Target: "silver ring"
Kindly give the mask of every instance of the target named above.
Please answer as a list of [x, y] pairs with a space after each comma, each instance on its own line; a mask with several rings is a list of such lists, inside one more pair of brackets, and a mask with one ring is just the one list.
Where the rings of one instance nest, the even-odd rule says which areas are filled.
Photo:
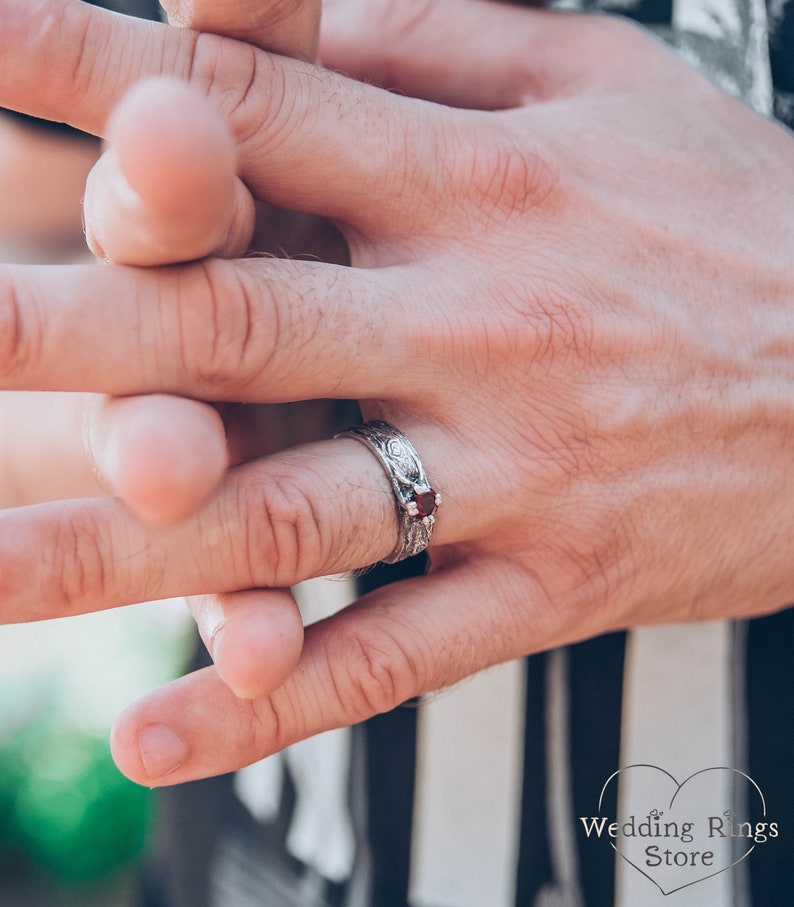
[[382, 560], [390, 564], [420, 553], [426, 549], [431, 539], [435, 522], [435, 514], [442, 501], [441, 495], [431, 487], [419, 457], [412, 444], [397, 428], [384, 420], [374, 420], [338, 433], [335, 438], [352, 438], [363, 443], [377, 456], [390, 480], [397, 505], [398, 525], [398, 541], [392, 553]]

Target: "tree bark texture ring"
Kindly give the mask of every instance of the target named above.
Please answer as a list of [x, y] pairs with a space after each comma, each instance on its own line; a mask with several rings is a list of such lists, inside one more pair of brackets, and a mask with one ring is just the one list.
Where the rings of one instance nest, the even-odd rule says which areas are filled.
[[372, 451], [381, 463], [390, 481], [397, 506], [398, 528], [397, 544], [391, 554], [384, 558], [384, 563], [395, 563], [424, 551], [431, 540], [438, 508], [442, 501], [442, 496], [430, 484], [417, 452], [405, 435], [387, 421], [374, 420], [336, 434], [336, 438], [347, 437], [360, 441]]

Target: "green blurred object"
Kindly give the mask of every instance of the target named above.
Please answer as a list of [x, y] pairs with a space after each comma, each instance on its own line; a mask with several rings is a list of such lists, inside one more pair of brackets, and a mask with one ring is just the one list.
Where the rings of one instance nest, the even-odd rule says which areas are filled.
[[193, 632], [185, 606], [176, 603], [156, 602], [123, 610], [39, 623], [0, 627], [0, 907], [129, 907], [137, 901], [139, 858], [145, 848], [155, 794], [128, 781], [113, 764], [108, 739], [113, 719], [128, 702], [178, 673], [187, 656]]
[[0, 804], [4, 814], [0, 826], [6, 849], [22, 849], [27, 857], [42, 869], [66, 883], [99, 879], [130, 863], [142, 852], [147, 836], [152, 793], [126, 780], [114, 766], [106, 740], [75, 728], [44, 722], [23, 730], [5, 743], [0, 761]]
[[179, 673], [191, 650], [194, 631], [187, 608], [181, 602], [154, 602], [116, 611], [30, 624], [0, 627], [0, 907], [123, 907], [132, 903], [129, 893], [135, 889], [138, 857], [146, 846], [155, 794], [128, 781], [113, 764], [107, 738], [114, 718], [128, 702]]

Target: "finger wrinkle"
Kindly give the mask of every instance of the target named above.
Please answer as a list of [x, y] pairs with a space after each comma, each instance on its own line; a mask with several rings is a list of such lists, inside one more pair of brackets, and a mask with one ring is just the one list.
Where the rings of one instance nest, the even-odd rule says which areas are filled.
[[260, 758], [283, 749], [293, 741], [295, 736], [285, 737], [285, 724], [279, 709], [273, 696], [260, 699], [250, 701], [249, 710], [249, 721], [241, 724], [240, 751], [255, 755], [250, 761]]
[[30, 373], [40, 358], [43, 345], [43, 322], [39, 315], [36, 294], [26, 279], [33, 277], [34, 269], [21, 267], [6, 270], [0, 277], [0, 372], [11, 390], [17, 380], [22, 379], [27, 385], [25, 389], [31, 389], [29, 381]]
[[[316, 108], [307, 104], [305, 99], [313, 94], [315, 86], [311, 85], [304, 91], [301, 87], [303, 80], [299, 83], [295, 77], [298, 73], [292, 73], [293, 83], [288, 91], [289, 63], [279, 57], [253, 52], [252, 57], [253, 64], [251, 77], [244, 93], [240, 94], [232, 112], [235, 116], [236, 132], [244, 155], [248, 148], [255, 156], [251, 163], [254, 168], [261, 169], [263, 153], [271, 154], [290, 142], [296, 130], [311, 132], [311, 121], [317, 118]], [[272, 184], [276, 181], [271, 173], [264, 178]], [[308, 73], [309, 78], [315, 79], [319, 76], [315, 73]], [[253, 172], [246, 175], [251, 179], [257, 178]], [[318, 105], [324, 103], [326, 99], [316, 99]], [[264, 181], [261, 189], [266, 192]]]
[[[313, 500], [313, 489], [304, 487], [305, 477], [299, 482], [288, 476], [278, 476], [270, 474], [262, 484], [259, 497], [261, 508], [271, 541], [269, 556], [264, 557], [268, 564], [266, 582], [256, 584], [282, 587], [312, 576], [322, 562], [322, 528]], [[249, 552], [249, 560], [252, 565], [262, 558], [262, 548], [257, 543]], [[257, 515], [249, 512], [248, 526]]]
[[[69, 521], [55, 521], [53, 536], [47, 546], [51, 554], [49, 569], [45, 568], [45, 575], [60, 579], [61, 593], [66, 613], [76, 614], [91, 610], [94, 603], [104, 602], [108, 591], [108, 575], [105, 568], [105, 561], [114, 562], [111, 536], [91, 515], [88, 510], [79, 516], [75, 513]], [[58, 588], [56, 580], [52, 588]]]
[[74, 55], [71, 71], [64, 75], [63, 85], [73, 86], [79, 84], [84, 80], [91, 85], [94, 81], [93, 77], [98, 57], [89, 46], [89, 38], [91, 27], [91, 18], [87, 7], [77, 8], [76, 4], [69, 7], [59, 3], [56, 8], [57, 12], [51, 12], [47, 17], [47, 23], [40, 33], [43, 41], [49, 46], [63, 40], [63, 35], [67, 30], [67, 12], [73, 16], [72, 20], [74, 32], [71, 37], [70, 44]]
[[[247, 273], [227, 261], [200, 262], [195, 273], [200, 286], [192, 292], [188, 283], [180, 294], [178, 309], [181, 348], [186, 373], [197, 378], [200, 386], [207, 388], [213, 400], [236, 399], [260, 378], [273, 341], [262, 337], [261, 323], [264, 309], [260, 290]], [[193, 283], [193, 271], [184, 274]]]
[[215, 651], [218, 640], [228, 626], [228, 619], [221, 619], [216, 622], [210, 631], [206, 640], [206, 646], [209, 653], [213, 660], [215, 659]]
[[338, 616], [332, 629], [329, 623], [323, 636], [323, 654], [334, 698], [347, 716], [357, 716], [352, 720], [359, 720], [387, 712], [409, 699], [423, 689], [422, 674], [418, 663], [409, 652], [410, 645], [402, 641], [404, 630], [398, 626], [392, 626], [385, 611], [380, 610], [375, 618], [370, 614], [356, 618], [354, 611]]
[[273, 85], [278, 71], [274, 63], [269, 64], [272, 74], [265, 71], [265, 66], [270, 60], [269, 56], [244, 43], [226, 41], [213, 34], [184, 31], [184, 35], [192, 37], [187, 77], [192, 84], [201, 87], [228, 120], [238, 142], [242, 145], [261, 128], [262, 124], [257, 117], [254, 122], [248, 122], [252, 110], [262, 109], [262, 97], [278, 94], [271, 88], [267, 91], [263, 90], [265, 84]]
[[[261, 55], [256, 52], [254, 48], [246, 46], [250, 56], [250, 66], [247, 67], [249, 74], [247, 81], [243, 84], [235, 83], [238, 94], [236, 102], [229, 108], [228, 113], [229, 120], [234, 124], [248, 115], [248, 110], [251, 100], [254, 96], [254, 89], [260, 78]], [[251, 136], [237, 131], [236, 136], [241, 143]]]

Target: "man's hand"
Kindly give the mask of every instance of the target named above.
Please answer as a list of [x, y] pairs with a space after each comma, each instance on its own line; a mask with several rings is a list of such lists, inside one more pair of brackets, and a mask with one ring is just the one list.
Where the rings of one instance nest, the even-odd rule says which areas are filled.
[[[378, 591], [309, 630], [298, 666], [273, 694], [237, 700], [214, 668], [192, 675], [133, 706], [115, 727], [114, 752], [123, 771], [146, 784], [172, 783], [236, 768], [322, 729], [354, 722], [502, 660], [627, 625], [767, 612], [794, 598], [791, 558], [794, 412], [790, 251], [794, 237], [794, 143], [791, 136], [724, 95], [641, 32], [619, 21], [513, 9], [471, 0], [422, 6], [427, 18], [411, 20], [412, 4], [366, 4], [369, 13], [351, 21], [349, 4], [335, 0], [321, 54], [327, 64], [426, 99], [420, 101], [216, 38], [125, 26], [122, 57], [98, 19], [83, 20], [84, 52], [69, 59], [68, 14], [57, 34], [33, 26], [17, 11], [0, 39], [2, 59], [23, 54], [34, 90], [10, 68], [3, 101], [69, 111], [83, 126], [100, 121], [135, 77], [160, 71], [190, 81], [227, 117], [236, 145], [239, 176], [257, 198], [334, 219], [347, 237], [353, 268], [312, 261], [216, 260], [170, 269], [4, 270], [0, 295], [2, 385], [134, 394], [164, 392], [217, 401], [282, 402], [323, 397], [358, 398], [367, 417], [387, 418], [408, 434], [445, 501], [438, 515], [431, 574]], [[222, 625], [252, 588], [277, 590], [307, 577], [361, 567], [389, 554], [397, 538], [394, 502], [386, 475], [368, 449], [350, 439], [301, 446], [232, 468], [206, 509], [180, 526], [151, 531], [110, 501], [22, 510], [0, 516], [4, 618], [29, 619], [167, 595], [239, 592], [204, 602]], [[53, 59], [76, 74], [68, 92], [42, 75]], [[426, 41], [434, 21], [455, 21], [455, 41]], [[291, 613], [283, 592], [272, 591], [272, 606]], [[112, 73], [96, 90], [93, 72]]]

